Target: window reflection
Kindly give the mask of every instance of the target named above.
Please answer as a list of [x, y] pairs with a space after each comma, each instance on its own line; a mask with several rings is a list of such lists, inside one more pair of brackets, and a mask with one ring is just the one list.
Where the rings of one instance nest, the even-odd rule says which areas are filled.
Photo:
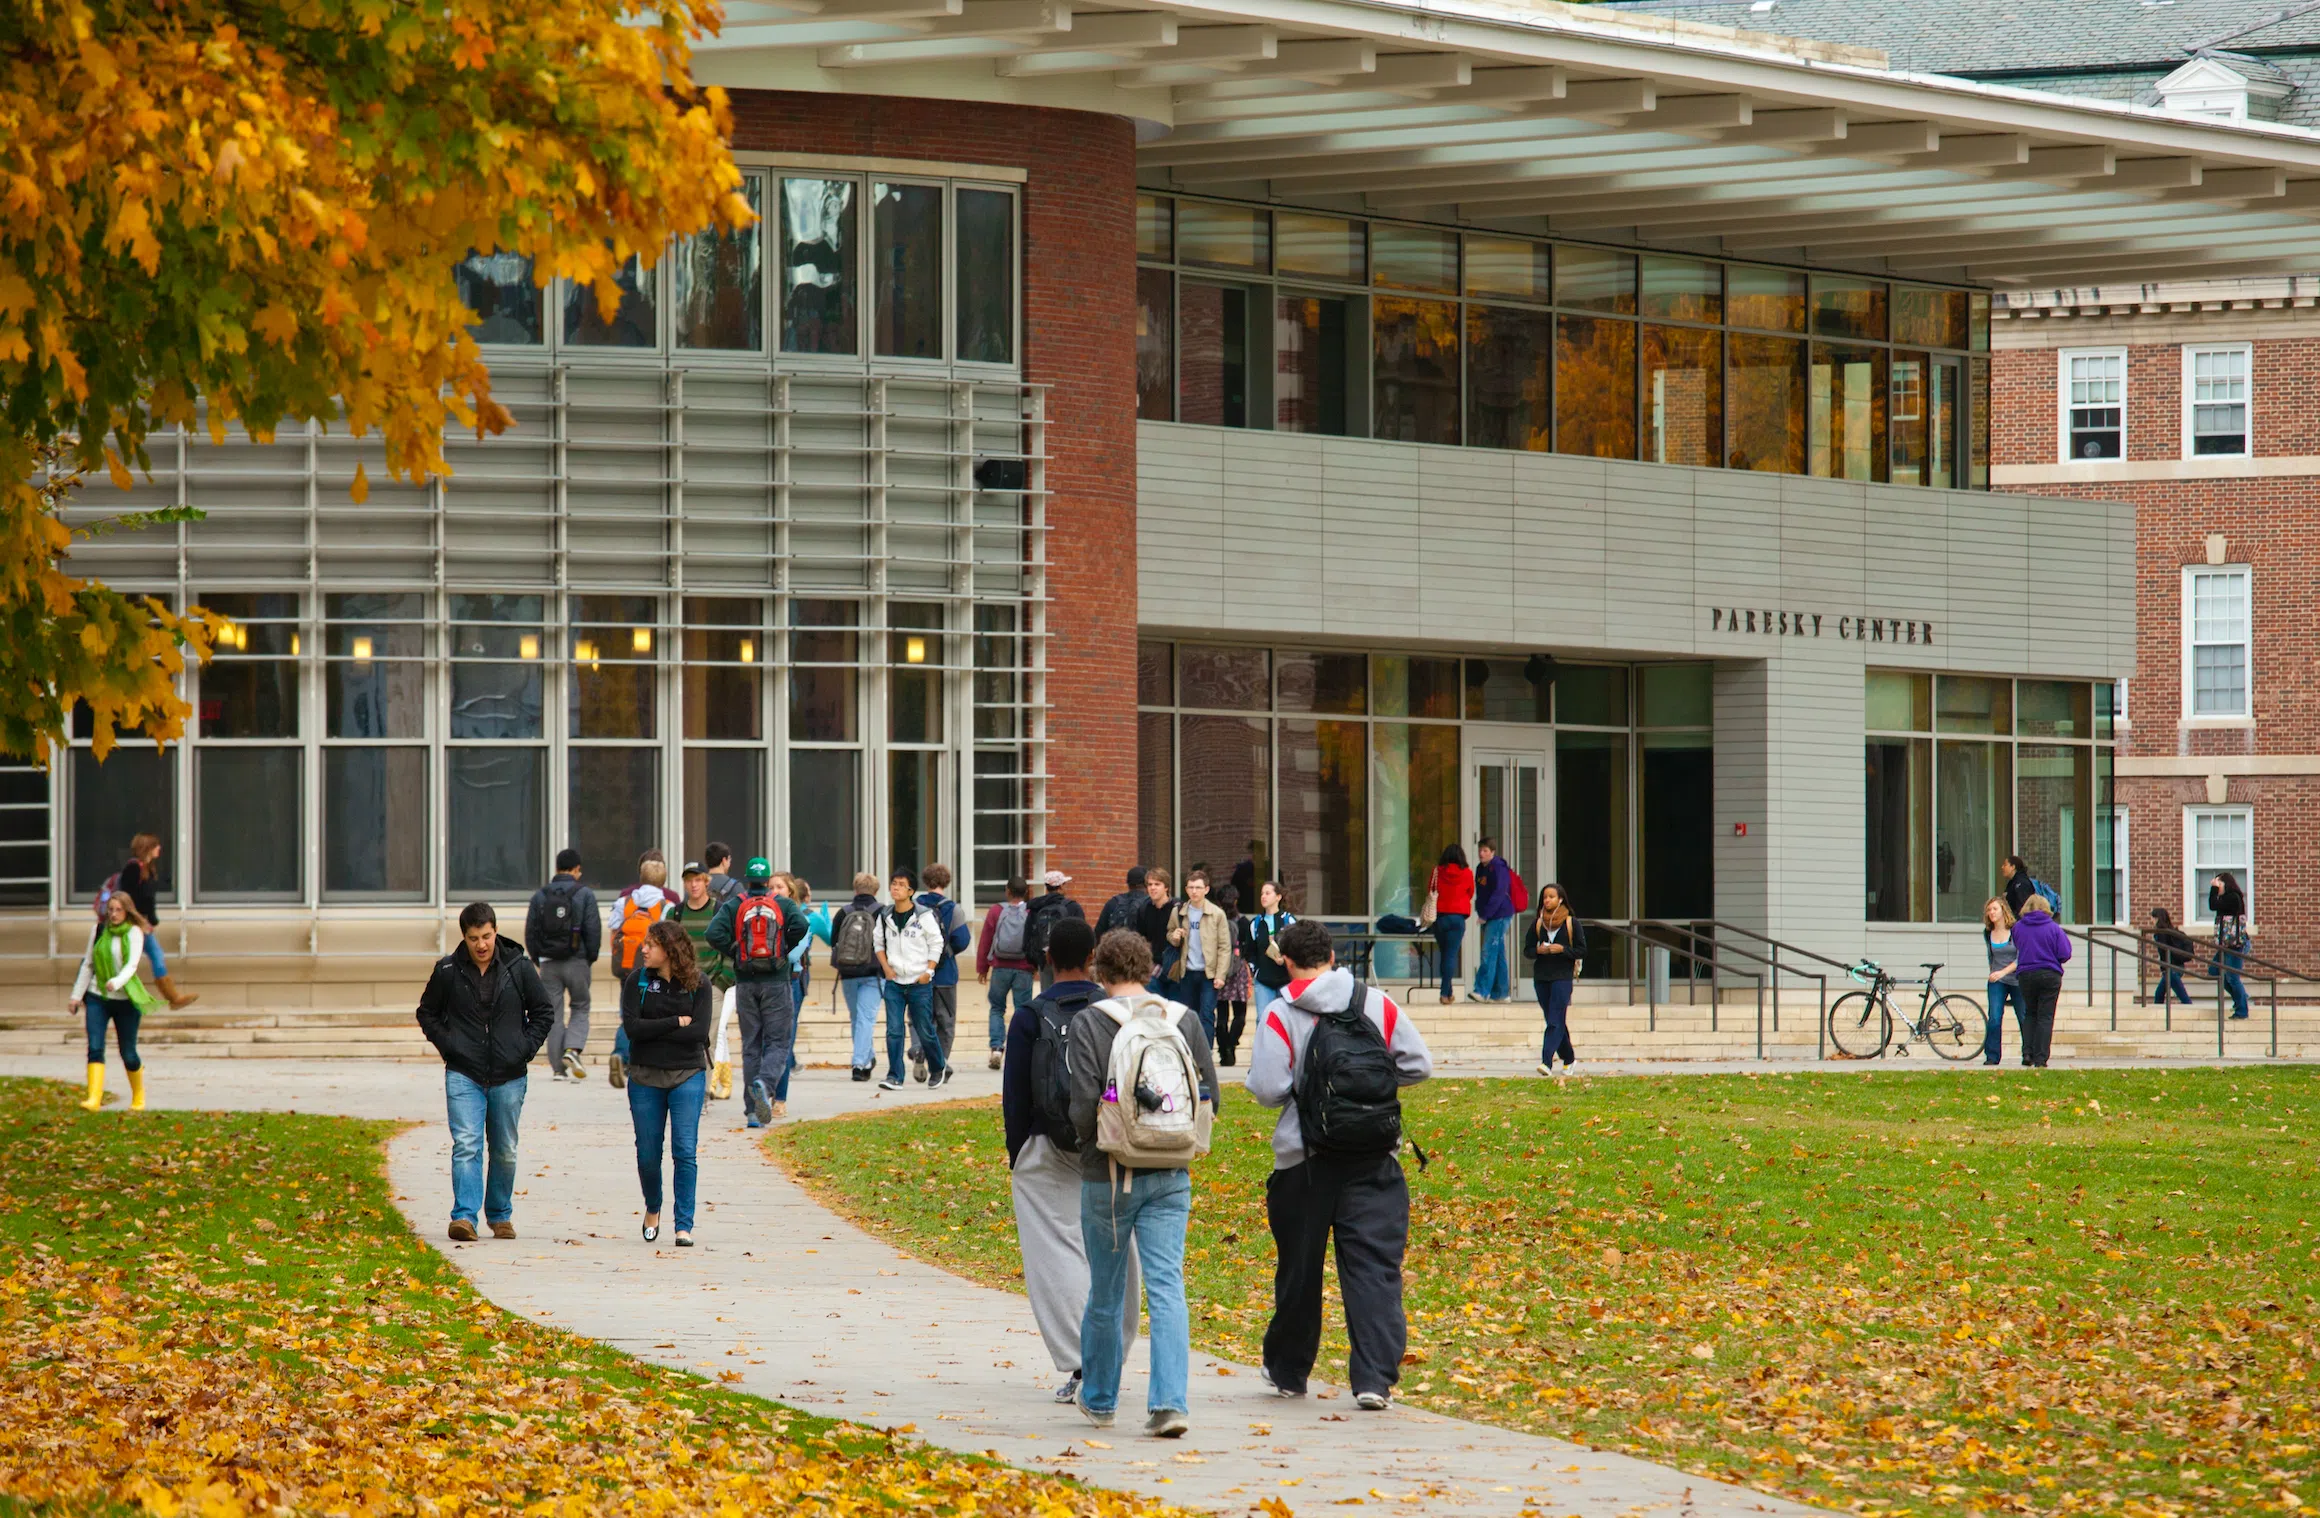
[[1712, 330], [1650, 326], [1643, 330], [1644, 401], [1649, 432], [1647, 457], [1654, 462], [1713, 467], [1721, 453], [1723, 428], [1722, 333]]
[[1465, 239], [1465, 279], [1467, 294], [1544, 303], [1548, 302], [1550, 286], [1550, 251], [1546, 245], [1516, 239], [1470, 236]]
[[520, 254], [504, 251], [487, 254], [472, 253], [457, 266], [456, 276], [462, 301], [477, 314], [477, 323], [468, 330], [477, 343], [535, 346], [543, 342], [543, 292], [533, 279], [533, 261]]
[[1886, 480], [1886, 355], [1885, 350], [1814, 345], [1808, 441], [1810, 472], [1816, 476], [1879, 482]]
[[1454, 303], [1385, 297], [1373, 301], [1374, 363], [1374, 435], [1401, 441], [1452, 444], [1459, 442], [1459, 311]]
[[1478, 305], [1467, 306], [1467, 440], [1476, 446], [1545, 451], [1551, 446], [1550, 371], [1554, 320], [1547, 314]]
[[1881, 340], [1887, 336], [1887, 287], [1881, 282], [1842, 276], [1814, 275], [1811, 280], [1814, 333], [1819, 336]]
[[958, 303], [956, 359], [963, 362], [1004, 364], [1012, 360], [1014, 325], [1013, 294], [1014, 197], [1004, 192], [961, 188], [957, 192], [956, 298]]
[[1561, 306], [1625, 315], [1636, 312], [1636, 255], [1594, 248], [1562, 246], [1555, 253], [1555, 301]]
[[858, 738], [857, 659], [859, 633], [856, 629], [858, 608], [855, 602], [799, 599], [791, 602], [790, 662], [791, 666], [790, 732], [794, 740], [813, 742], [853, 742]]
[[1734, 333], [1730, 337], [1730, 424], [1727, 454], [1728, 468], [1799, 474], [1805, 470], [1807, 347], [1803, 341]]
[[848, 180], [789, 178], [782, 181], [781, 249], [782, 350], [794, 353], [850, 355], [858, 352], [855, 253], [857, 235], [854, 182]]
[[655, 278], [644, 269], [640, 255], [632, 255], [619, 268], [614, 278], [618, 302], [611, 316], [607, 318], [591, 285], [575, 281], [566, 284], [564, 341], [570, 344], [615, 347], [650, 348], [658, 346]]
[[1140, 419], [1165, 421], [1174, 420], [1174, 326], [1173, 275], [1162, 269], [1140, 268], [1137, 272], [1137, 345], [1136, 349], [1138, 414]]
[[1723, 303], [1721, 266], [1704, 261], [1647, 255], [1642, 262], [1642, 314], [1649, 318], [1688, 322], [1713, 323], [1721, 320]]
[[1361, 282], [1368, 276], [1362, 224], [1334, 218], [1284, 211], [1276, 213], [1274, 233], [1277, 268], [1283, 274], [1300, 274], [1334, 281]]
[[[675, 340], [678, 347], [699, 350], [758, 350], [763, 344], [763, 280], [759, 223], [733, 233], [711, 228], [677, 245], [674, 260], [674, 294]], [[762, 214], [762, 180], [750, 175], [744, 181], [744, 193], [751, 210]]]
[[1728, 318], [1732, 325], [1782, 332], [1802, 332], [1806, 330], [1806, 276], [1794, 271], [1733, 264], [1726, 269]]
[[1182, 310], [1180, 334], [1180, 418], [1183, 422], [1240, 427], [1248, 425], [1249, 292], [1186, 280], [1181, 285]]
[[1342, 435], [1347, 432], [1348, 302], [1342, 297], [1282, 296], [1277, 299], [1275, 330], [1275, 428], [1282, 431]]
[[1178, 248], [1182, 262], [1263, 272], [1270, 268], [1270, 230], [1266, 212], [1187, 201], [1178, 203]]
[[1453, 233], [1379, 223], [1372, 230], [1372, 259], [1375, 282], [1382, 286], [1455, 295], [1458, 288], [1458, 241]]
[[1562, 315], [1556, 319], [1556, 452], [1611, 458], [1634, 458], [1636, 449], [1636, 329], [1632, 322]]
[[874, 351], [879, 356], [930, 359], [942, 358], [942, 292], [943, 196], [939, 185], [872, 183], [876, 276], [874, 294]]

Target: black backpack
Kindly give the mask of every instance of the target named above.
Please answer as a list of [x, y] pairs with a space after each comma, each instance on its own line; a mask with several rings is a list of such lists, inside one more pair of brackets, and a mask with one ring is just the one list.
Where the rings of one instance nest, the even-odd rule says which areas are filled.
[[543, 924], [540, 943], [530, 946], [536, 957], [549, 960], [577, 958], [585, 953], [581, 921], [574, 887], [566, 886], [562, 890], [552, 885], [540, 891]]
[[1082, 989], [1061, 1000], [1050, 993], [1035, 999], [1030, 1008], [1036, 1019], [1031, 1060], [1031, 1088], [1033, 1105], [1052, 1144], [1065, 1152], [1078, 1153], [1081, 1146], [1069, 1109], [1071, 1083], [1068, 1062], [1068, 1045], [1071, 1026], [1078, 1013], [1098, 998]]
[[1357, 977], [1347, 1007], [1337, 1012], [1317, 1012], [1296, 1083], [1295, 1100], [1305, 1146], [1310, 1153], [1341, 1158], [1374, 1158], [1396, 1153], [1403, 1137], [1397, 1066], [1383, 1034], [1365, 1013], [1369, 988]]
[[1024, 941], [1024, 956], [1035, 967], [1045, 965], [1049, 938], [1054, 926], [1065, 914], [1066, 898], [1058, 893], [1049, 893], [1034, 900], [1028, 909]]

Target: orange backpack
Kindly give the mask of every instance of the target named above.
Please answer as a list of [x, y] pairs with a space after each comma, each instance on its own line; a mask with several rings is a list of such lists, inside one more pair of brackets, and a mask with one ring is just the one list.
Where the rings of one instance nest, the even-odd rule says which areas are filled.
[[649, 927], [662, 918], [668, 908], [670, 899], [666, 895], [649, 907], [643, 906], [627, 895], [622, 898], [620, 919], [616, 925], [616, 964], [620, 973], [627, 974], [635, 968]]

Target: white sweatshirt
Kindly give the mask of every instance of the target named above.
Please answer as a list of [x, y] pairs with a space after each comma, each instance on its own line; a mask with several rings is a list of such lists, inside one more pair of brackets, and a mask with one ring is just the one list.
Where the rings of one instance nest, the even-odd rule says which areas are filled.
[[[113, 999], [120, 999], [125, 995], [128, 982], [136, 977], [143, 952], [144, 932], [131, 923], [127, 928], [125, 965], [123, 970], [104, 987], [102, 994]], [[83, 1001], [94, 983], [93, 947], [95, 940], [92, 936], [90, 948], [81, 962], [70, 998], [74, 1002]]]

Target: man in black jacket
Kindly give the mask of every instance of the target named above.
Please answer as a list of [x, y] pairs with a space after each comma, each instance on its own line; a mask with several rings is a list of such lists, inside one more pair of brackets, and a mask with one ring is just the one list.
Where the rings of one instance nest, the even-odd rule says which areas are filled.
[[588, 1039], [592, 1001], [592, 970], [601, 949], [602, 919], [595, 896], [581, 881], [582, 861], [577, 849], [567, 847], [557, 855], [555, 876], [532, 897], [527, 914], [524, 946], [551, 998], [551, 1028], [547, 1050], [551, 1075], [584, 1078], [581, 1056]]
[[[512, 1217], [519, 1124], [529, 1063], [549, 1036], [554, 1012], [538, 972], [518, 947], [498, 938], [494, 909], [480, 901], [463, 908], [459, 920], [464, 946], [436, 963], [415, 1012], [422, 1031], [444, 1060], [448, 1122], [452, 1138], [453, 1209], [448, 1235], [457, 1242], [476, 1239], [479, 1207], [495, 1238], [516, 1237]], [[484, 1161], [488, 1142], [488, 1181]]]
[[1132, 928], [1136, 926], [1139, 913], [1146, 900], [1146, 867], [1137, 864], [1126, 871], [1126, 890], [1109, 898], [1100, 911], [1093, 930], [1094, 938], [1099, 941], [1104, 934], [1115, 928]]

